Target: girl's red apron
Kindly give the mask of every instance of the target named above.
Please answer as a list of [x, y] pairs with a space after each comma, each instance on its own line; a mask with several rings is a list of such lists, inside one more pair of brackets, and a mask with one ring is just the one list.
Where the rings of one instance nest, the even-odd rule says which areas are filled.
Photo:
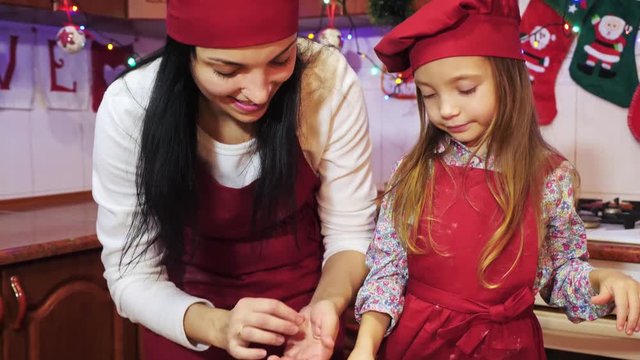
[[[541, 329], [533, 311], [534, 295], [532, 290], [536, 276], [538, 256], [538, 232], [533, 208], [528, 205], [523, 223], [524, 239], [522, 255], [512, 271], [497, 289], [486, 289], [478, 282], [477, 269], [482, 248], [499, 224], [501, 211], [490, 191], [487, 181], [491, 176], [481, 169], [445, 166], [436, 161], [435, 172], [435, 190], [432, 210], [426, 205], [421, 218], [419, 233], [426, 242], [427, 223], [424, 219], [430, 214], [436, 219], [431, 226], [431, 236], [448, 256], [437, 255], [430, 247], [424, 254], [412, 254], [408, 256], [409, 274], [404, 310], [397, 326], [386, 341], [381, 354], [381, 358], [390, 360], [415, 359], [516, 359], [520, 360], [545, 359]], [[495, 283], [510, 269], [518, 253], [521, 232], [518, 232], [501, 255], [490, 268], [487, 279]]]
[[[232, 309], [240, 298], [257, 297], [280, 299], [297, 311], [308, 304], [320, 278], [323, 246], [315, 196], [321, 182], [305, 159], [302, 151], [298, 148], [298, 171], [295, 188], [296, 202], [294, 211], [286, 208], [286, 201], [271, 224], [261, 227], [252, 235], [252, 209], [254, 184], [238, 189], [222, 186], [201, 166], [198, 171], [198, 234], [190, 229], [186, 230], [184, 253], [180, 260], [168, 266], [169, 277], [179, 288], [192, 295], [207, 299], [219, 308]], [[225, 350], [212, 347], [203, 353], [187, 349], [145, 329], [143, 335], [143, 351], [147, 360], [172, 359], [190, 360], [201, 359], [232, 359]], [[269, 354], [282, 354], [282, 348], [269, 348]], [[334, 358], [341, 359], [341, 345], [337, 345]]]

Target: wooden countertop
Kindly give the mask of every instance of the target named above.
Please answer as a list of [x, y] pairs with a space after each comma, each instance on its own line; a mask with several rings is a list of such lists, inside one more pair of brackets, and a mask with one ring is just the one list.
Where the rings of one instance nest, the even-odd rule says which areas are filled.
[[96, 235], [95, 226], [97, 211], [97, 205], [92, 201], [85, 201], [80, 203], [55, 206], [49, 206], [37, 209], [23, 209], [15, 211], [7, 210], [0, 210], [0, 265], [8, 264], [91, 249], [100, 248]]
[[588, 242], [588, 248], [590, 256], [590, 259], [599, 260], [616, 261], [632, 263], [640, 263], [640, 245], [622, 244], [594, 241], [592, 240]]
[[[95, 232], [95, 224], [97, 212], [97, 206], [92, 200], [83, 200], [79, 202], [35, 208], [23, 207], [17, 210], [11, 210], [0, 206], [0, 265], [3, 265], [91, 249], [100, 248]], [[636, 263], [640, 263], [640, 245], [621, 244], [593, 241], [588, 241], [588, 248], [591, 259]]]

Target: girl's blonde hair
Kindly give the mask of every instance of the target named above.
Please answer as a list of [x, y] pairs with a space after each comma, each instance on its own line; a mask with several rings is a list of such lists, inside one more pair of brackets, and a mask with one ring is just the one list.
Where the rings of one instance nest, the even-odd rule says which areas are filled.
[[[487, 173], [487, 180], [492, 194], [504, 214], [502, 221], [482, 250], [477, 275], [485, 288], [496, 288], [500, 283], [490, 283], [486, 278], [486, 273], [490, 265], [496, 260], [523, 223], [527, 202], [535, 207], [540, 242], [544, 236], [540, 205], [544, 178], [558, 165], [559, 153], [545, 142], [539, 130], [528, 72], [523, 62], [514, 59], [487, 57], [491, 65], [494, 79], [497, 103], [494, 121], [490, 124], [481, 141], [486, 144], [487, 158], [494, 158], [494, 166], [501, 171], [492, 176]], [[418, 88], [418, 105], [421, 122], [419, 139], [413, 149], [407, 154], [390, 180], [391, 185], [387, 191], [395, 193], [391, 206], [394, 225], [402, 242], [410, 253], [424, 253], [417, 231], [425, 203], [430, 208], [433, 199], [434, 181], [433, 167], [435, 161], [442, 161], [436, 149], [447, 134], [427, 121], [422, 96]], [[522, 253], [524, 241], [521, 235], [518, 256], [507, 273], [503, 275], [502, 280], [513, 270]], [[437, 253], [447, 256], [427, 232], [430, 247]], [[429, 218], [428, 230], [433, 219]]]

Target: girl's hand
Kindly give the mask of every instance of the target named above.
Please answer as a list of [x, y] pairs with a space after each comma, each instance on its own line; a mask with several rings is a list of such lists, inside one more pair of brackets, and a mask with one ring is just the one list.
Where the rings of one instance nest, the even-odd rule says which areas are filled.
[[278, 346], [284, 344], [285, 338], [297, 334], [304, 318], [294, 310], [282, 302], [277, 300], [261, 298], [243, 298], [238, 301], [234, 308], [230, 311], [208, 307], [202, 304], [195, 304], [190, 307], [185, 315], [185, 331], [190, 340], [209, 344], [225, 349], [233, 358], [246, 359], [264, 359], [267, 355], [266, 349], [250, 348], [250, 343]]
[[597, 272], [596, 276], [599, 284], [599, 294], [591, 298], [593, 304], [600, 305], [605, 305], [613, 300], [615, 301], [617, 316], [617, 330], [621, 331], [624, 329], [627, 335], [631, 335], [635, 332], [640, 332], [640, 284], [629, 276], [620, 272], [611, 270], [595, 270], [592, 272]]
[[304, 321], [298, 334], [288, 338], [285, 352], [283, 357], [271, 356], [267, 360], [327, 360], [332, 356], [339, 327], [339, 316], [338, 311], [334, 303], [328, 300], [323, 300], [303, 308], [300, 312], [304, 317]]
[[366, 351], [361, 348], [357, 346], [355, 346], [353, 350], [350, 354], [348, 358], [348, 360], [374, 360], [375, 358], [375, 354], [373, 354], [369, 351]]

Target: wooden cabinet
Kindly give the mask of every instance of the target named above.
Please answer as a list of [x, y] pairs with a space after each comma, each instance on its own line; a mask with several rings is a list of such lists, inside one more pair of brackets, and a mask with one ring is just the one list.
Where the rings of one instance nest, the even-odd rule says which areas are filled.
[[[299, 5], [299, 18], [317, 17], [326, 16], [326, 14], [322, 14], [323, 2], [320, 0], [300, 0]], [[347, 0], [346, 4], [348, 13], [351, 15], [362, 15], [367, 14], [368, 8], [368, 0]], [[342, 11], [339, 6], [336, 15], [339, 16], [344, 15], [340, 12]]]
[[32, 7], [46, 9], [52, 9], [52, 0], [0, 0], [0, 4], [9, 5], [23, 6], [28, 7]]
[[77, 5], [80, 10], [93, 15], [97, 15], [111, 17], [122, 18], [126, 18], [127, 14], [127, 6], [126, 1], [122, 0], [97, 1], [95, 0], [73, 0], [69, 2], [76, 5]]
[[134, 325], [117, 315], [102, 275], [103, 269], [99, 257], [100, 253], [98, 249], [63, 255], [5, 266], [1, 268], [2, 301], [0, 305], [1, 329], [0, 360], [87, 360], [113, 360], [137, 359], [136, 329]]
[[[111, 0], [107, 1], [85, 0], [70, 0], [69, 3], [78, 6], [79, 10], [88, 14], [119, 18], [126, 18], [127, 14], [127, 4], [125, 0]], [[53, 10], [53, 5], [54, 1], [50, 0], [0, 0], [0, 4], [12, 5], [30, 7], [48, 10]], [[62, 0], [58, 0], [58, 4], [62, 5]]]

